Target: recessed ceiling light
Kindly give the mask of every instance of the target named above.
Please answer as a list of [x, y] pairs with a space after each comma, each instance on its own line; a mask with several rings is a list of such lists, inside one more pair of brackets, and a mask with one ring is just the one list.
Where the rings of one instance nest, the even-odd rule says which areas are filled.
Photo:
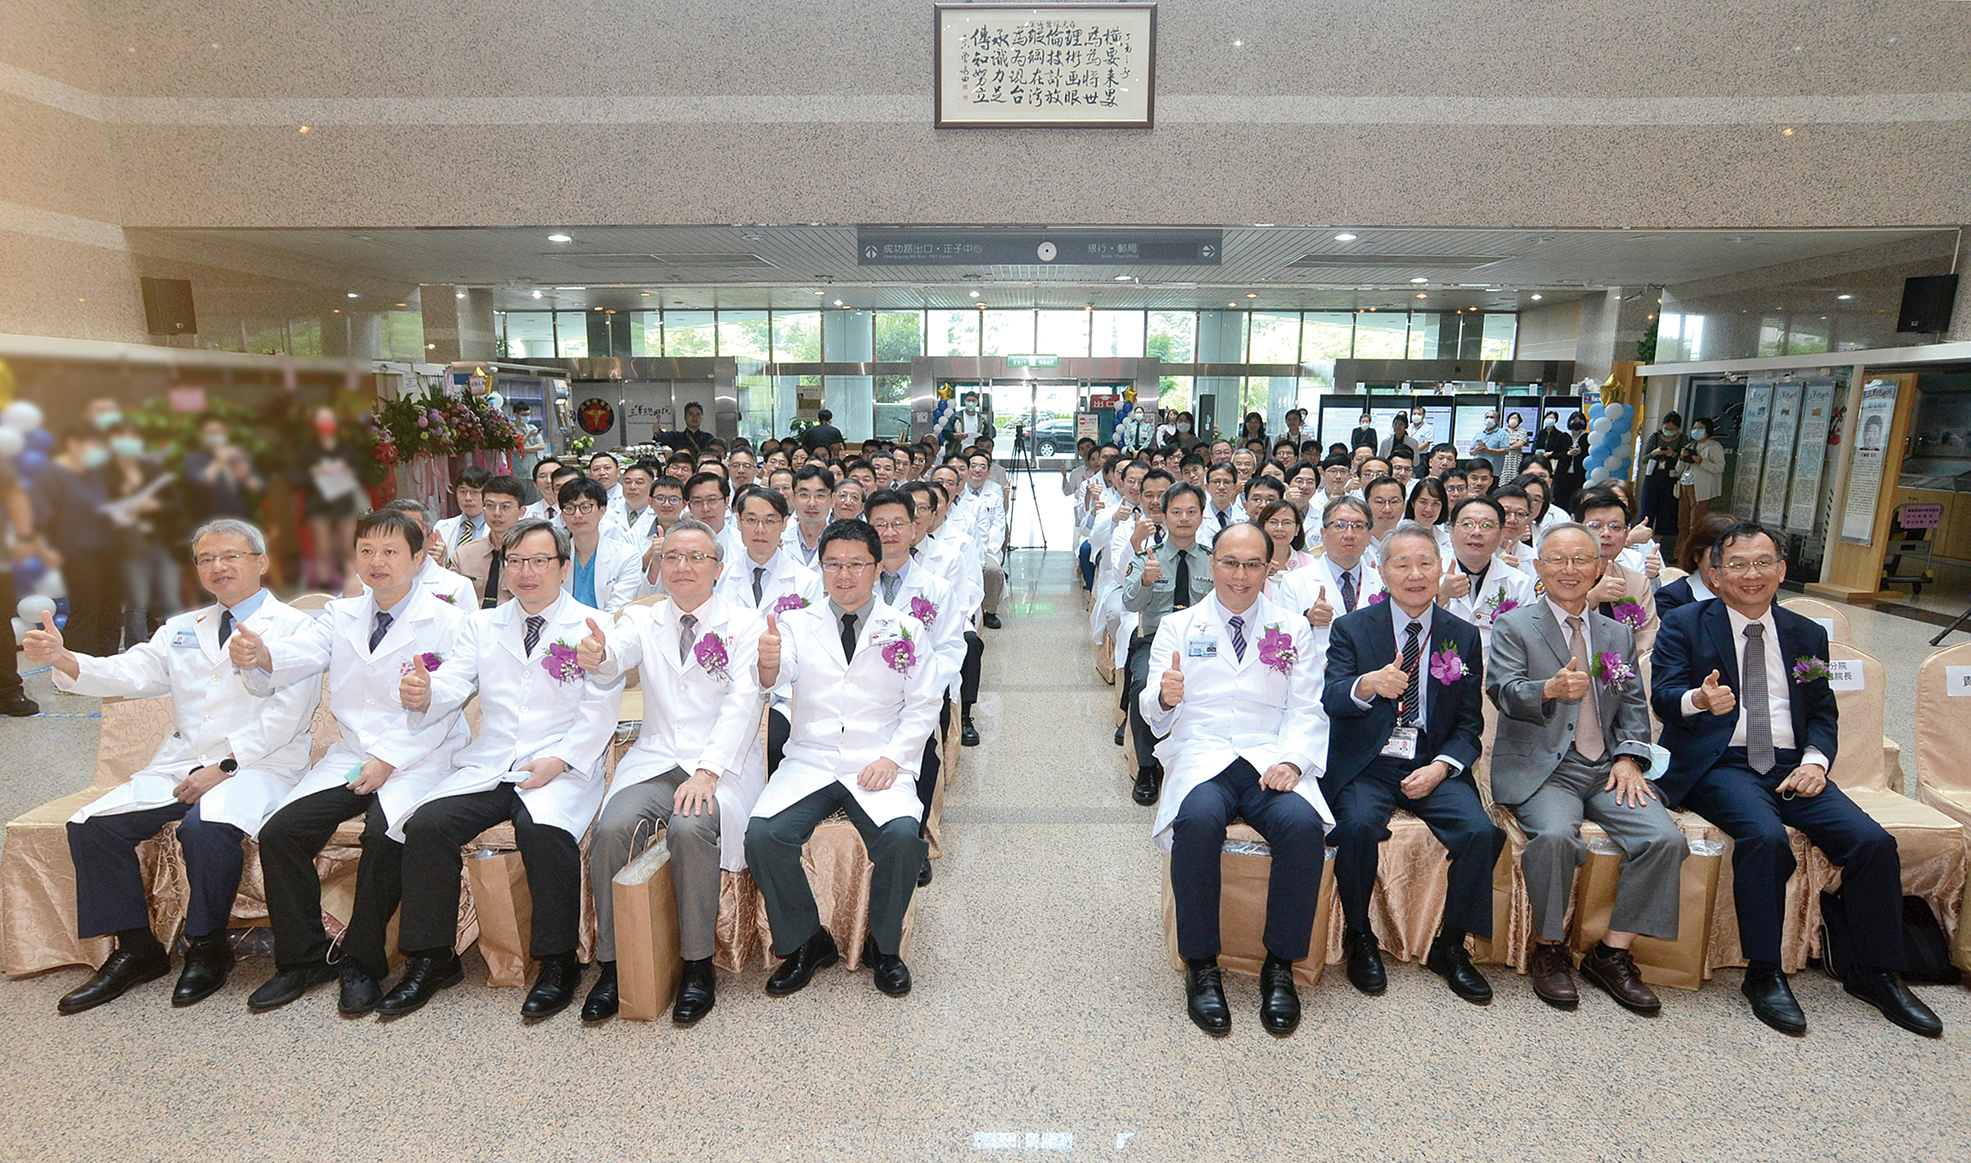
[[1246, 298], [1251, 299], [1256, 299], [1257, 296], [1256, 293], [1247, 293]]
[[356, 299], [360, 297], [359, 293], [353, 292], [349, 292], [346, 297], [350, 299]]
[[1541, 294], [1535, 293], [1530, 296], [1531, 301], [1540, 301], [1543, 297]]
[[641, 292], [639, 297], [651, 297], [651, 292]]
[[556, 243], [567, 243], [572, 241], [572, 237], [566, 234], [557, 233], [546, 236], [548, 241]]
[[1844, 301], [1848, 301], [1853, 299], [1853, 295], [1849, 294], [1842, 294], [1837, 296], [1837, 300]]
[[539, 289], [532, 291], [532, 298], [539, 300], [543, 297], [543, 293]]
[[455, 298], [461, 300], [468, 298], [467, 292], [463, 291], [455, 292]]
[[1423, 284], [1428, 282], [1427, 277], [1414, 277], [1409, 280], [1412, 284]]
[[397, 302], [394, 306], [401, 307], [406, 307], [408, 306], [407, 302]]
[[552, 288], [558, 291], [578, 291], [585, 290], [586, 286], [574, 285], [559, 285]]
[[1415, 297], [1418, 299], [1427, 299], [1427, 294], [1419, 292]]
[[436, 350], [436, 344], [432, 343], [426, 345], [426, 350]]
[[1357, 235], [1350, 233], [1339, 233], [1334, 236], [1334, 241], [1347, 242], [1356, 240]]
[[834, 305], [839, 307], [844, 305], [843, 301], [838, 299], [839, 300], [834, 300]]
[[980, 292], [976, 290], [968, 292], [969, 296], [976, 299], [980, 297]]
[[813, 292], [815, 296], [820, 297], [824, 296], [825, 292], [817, 290], [818, 291]]
[[1115, 276], [1113, 281], [1122, 282], [1128, 282], [1134, 277], [1130, 275], [1125, 274]]
[[298, 133], [303, 134], [307, 134], [311, 132], [311, 127], [307, 125], [302, 125], [298, 127]]
[[1234, 302], [1228, 302], [1228, 308], [1236, 308], [1236, 303]]

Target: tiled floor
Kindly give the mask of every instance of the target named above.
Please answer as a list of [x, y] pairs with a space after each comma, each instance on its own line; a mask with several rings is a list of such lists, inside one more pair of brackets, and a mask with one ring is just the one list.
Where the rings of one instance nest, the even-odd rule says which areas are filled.
[[[529, 1029], [518, 1020], [519, 992], [489, 990], [475, 955], [467, 984], [398, 1022], [338, 1019], [329, 990], [273, 1015], [249, 1015], [243, 1000], [269, 967], [249, 959], [223, 993], [188, 1011], [172, 1011], [163, 981], [90, 1014], [59, 1019], [53, 1004], [81, 970], [0, 984], [0, 1159], [452, 1159], [457, 1160], [1123, 1158], [1158, 1159], [1961, 1159], [1971, 1147], [1971, 995], [1956, 987], [1921, 990], [1949, 1026], [1941, 1042], [1893, 1029], [1815, 970], [1795, 980], [1813, 1031], [1788, 1040], [1753, 1021], [1728, 970], [1700, 993], [1669, 992], [1661, 1017], [1641, 1020], [1592, 995], [1572, 1015], [1545, 1008], [1521, 980], [1493, 970], [1499, 1000], [1484, 1010], [1461, 1003], [1420, 968], [1394, 964], [1386, 996], [1361, 998], [1336, 974], [1305, 995], [1306, 1021], [1294, 1038], [1275, 1041], [1258, 1028], [1253, 982], [1232, 978], [1235, 1033], [1219, 1042], [1199, 1034], [1183, 1015], [1181, 981], [1165, 962], [1159, 923], [1159, 861], [1111, 736], [1115, 692], [1095, 679], [1069, 557], [1056, 536], [1053, 551], [1014, 553], [1007, 629], [989, 635], [982, 734], [947, 802], [948, 855], [919, 901], [910, 998], [884, 999], [864, 974], [829, 970], [793, 999], [766, 999], [763, 970], [721, 977], [718, 1009], [694, 1030], [626, 1022], [585, 1030], [570, 1013]], [[0, 804], [7, 815], [85, 783], [94, 748], [93, 719], [0, 721], [0, 746], [14, 757]], [[1924, 656], [1922, 625], [1857, 611], [1858, 639], [1896, 668]], [[1907, 684], [1891, 690], [1891, 734], [1910, 744]]]

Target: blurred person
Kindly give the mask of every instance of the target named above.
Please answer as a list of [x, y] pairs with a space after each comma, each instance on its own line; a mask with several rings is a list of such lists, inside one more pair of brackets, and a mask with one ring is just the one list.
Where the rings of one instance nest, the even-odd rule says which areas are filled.
[[1664, 415], [1658, 431], [1651, 433], [1644, 444], [1641, 460], [1642, 478], [1641, 519], [1653, 527], [1658, 536], [1667, 538], [1673, 546], [1679, 537], [1677, 483], [1684, 470], [1685, 452], [1691, 442], [1682, 430], [1682, 417], [1677, 411], [1670, 411]]
[[305, 589], [312, 582], [323, 591], [334, 592], [359, 585], [354, 564], [354, 528], [361, 491], [357, 451], [339, 436], [340, 423], [333, 409], [323, 406], [315, 408], [310, 419], [311, 435], [306, 444], [294, 452], [288, 473], [292, 487], [301, 495], [312, 548], [302, 564], [301, 583]]
[[181, 465], [181, 472], [189, 486], [187, 518], [195, 524], [223, 517], [248, 520], [265, 486], [264, 480], [243, 449], [232, 442], [228, 422], [221, 417], [208, 414], [198, 423], [199, 447], [189, 452]]
[[112, 458], [104, 433], [94, 426], [78, 424], [66, 430], [56, 455], [36, 473], [30, 490], [36, 526], [45, 531], [59, 554], [70, 607], [65, 634], [73, 648], [98, 658], [116, 654], [122, 636], [120, 579], [118, 569], [119, 533], [105, 511], [110, 501], [104, 472]]
[[435, 516], [430, 508], [414, 498], [400, 498], [383, 507], [410, 516], [426, 534], [424, 544], [419, 554], [421, 562], [414, 580], [439, 598], [461, 609], [470, 610], [476, 607], [476, 594], [471, 579], [439, 563], [434, 556], [439, 544], [431, 532]]
[[1267, 535], [1269, 550], [1267, 558], [1269, 585], [1272, 577], [1309, 564], [1314, 560], [1314, 556], [1304, 551], [1304, 536], [1301, 515], [1291, 504], [1283, 501], [1276, 501], [1265, 505], [1251, 523], [1257, 526]]
[[1357, 425], [1351, 433], [1349, 441], [1350, 447], [1355, 449], [1368, 448], [1373, 455], [1380, 447], [1380, 440], [1370, 411], [1365, 408], [1360, 412]]
[[1711, 502], [1721, 495], [1725, 458], [1724, 446], [1713, 437], [1717, 425], [1711, 418], [1699, 417], [1691, 423], [1689, 440], [1679, 457], [1678, 499], [1678, 525], [1669, 543], [1676, 547], [1676, 555], [1680, 560], [1684, 556], [1682, 545], [1699, 520], [1708, 513]]
[[1587, 434], [1588, 421], [1585, 413], [1575, 412], [1567, 418], [1566, 446], [1553, 455], [1555, 470], [1555, 499], [1571, 511], [1576, 497], [1584, 486], [1587, 471], [1585, 462], [1591, 450]]
[[697, 455], [708, 451], [715, 435], [702, 429], [704, 410], [701, 403], [693, 401], [686, 404], [683, 413], [684, 425], [682, 429], [657, 434], [654, 442]]
[[170, 548], [183, 540], [182, 517], [184, 509], [176, 476], [163, 468], [157, 457], [146, 453], [143, 437], [133, 422], [120, 420], [108, 429], [112, 460], [105, 470], [106, 488], [113, 502], [108, 511], [119, 531], [123, 589], [125, 645], [134, 646], [149, 638], [157, 626], [181, 610], [181, 569]]
[[526, 485], [513, 476], [498, 476], [491, 479], [483, 489], [483, 511], [487, 524], [488, 537], [461, 545], [454, 555], [455, 569], [473, 582], [477, 608], [492, 609], [512, 595], [504, 574], [503, 555], [497, 549], [508, 530], [521, 520], [524, 514]]
[[1686, 571], [1686, 576], [1661, 587], [1656, 591], [1657, 610], [1660, 619], [1679, 606], [1709, 600], [1718, 596], [1709, 561], [1709, 550], [1738, 519], [1729, 513], [1705, 513], [1696, 520], [1688, 531], [1678, 557], [1678, 567]]
[[1463, 467], [1468, 480], [1468, 495], [1485, 495], [1491, 492], [1498, 482], [1497, 473], [1491, 461], [1482, 457], [1474, 457], [1464, 463]]
[[4, 538], [10, 549], [8, 560], [0, 563], [0, 713], [12, 717], [28, 717], [40, 713], [39, 704], [26, 696], [19, 670], [13, 626], [13, 615], [18, 603], [14, 565], [39, 556], [48, 569], [60, 568], [61, 558], [35, 531], [32, 504], [10, 459], [0, 457], [0, 538]]
[[533, 465], [531, 480], [538, 498], [529, 504], [523, 516], [554, 521], [558, 516], [558, 506], [555, 498], [558, 490], [554, 477], [563, 466], [561, 461], [552, 456], [544, 456]]
[[608, 505], [613, 510], [620, 510], [623, 504], [621, 483], [622, 465], [613, 452], [602, 451], [592, 454], [588, 461], [587, 475], [599, 484], [608, 496]]
[[619, 486], [621, 498], [620, 510], [614, 501], [608, 511], [610, 529], [642, 550], [658, 531], [657, 511], [652, 503], [651, 488], [658, 471], [651, 462], [639, 460], [622, 470]]
[[863, 510], [864, 488], [860, 482], [852, 478], [845, 478], [837, 485], [833, 495], [831, 512], [833, 520], [851, 520], [860, 518]]

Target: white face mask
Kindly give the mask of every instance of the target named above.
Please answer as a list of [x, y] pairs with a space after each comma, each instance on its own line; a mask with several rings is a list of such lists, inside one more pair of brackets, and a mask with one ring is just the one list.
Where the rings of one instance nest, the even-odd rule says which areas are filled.
[[1178, 431], [1186, 433], [1191, 432], [1192, 426], [1189, 422], [1179, 421], [1176, 426]]
[[1702, 441], [1707, 437], [1708, 433], [1706, 429], [1700, 427], [1692, 429], [1691, 434], [1694, 440]]

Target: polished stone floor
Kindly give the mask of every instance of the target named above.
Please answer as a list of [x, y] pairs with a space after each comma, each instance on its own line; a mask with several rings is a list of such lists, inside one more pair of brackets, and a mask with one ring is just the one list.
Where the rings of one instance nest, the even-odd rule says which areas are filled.
[[[1795, 981], [1813, 1028], [1803, 1040], [1780, 1036], [1751, 1019], [1729, 970], [1699, 993], [1668, 991], [1662, 1016], [1643, 1020], [1591, 995], [1574, 1014], [1545, 1008], [1522, 980], [1495, 969], [1496, 1003], [1474, 1009], [1416, 966], [1393, 964], [1388, 994], [1369, 1000], [1335, 974], [1305, 995], [1306, 1021], [1295, 1037], [1277, 1041], [1259, 1030], [1253, 982], [1231, 978], [1235, 1032], [1220, 1042], [1202, 1036], [1183, 1015], [1181, 980], [1165, 962], [1159, 920], [1160, 857], [1148, 843], [1149, 811], [1129, 803], [1126, 767], [1111, 740], [1115, 693], [1093, 676], [1082, 607], [1058, 531], [1051, 550], [1014, 553], [1005, 630], [989, 634], [981, 733], [947, 802], [948, 854], [919, 900], [910, 998], [885, 999], [863, 974], [831, 969], [792, 999], [764, 997], [765, 970], [721, 976], [718, 1009], [694, 1030], [621, 1021], [585, 1030], [570, 1012], [531, 1028], [518, 1018], [519, 991], [488, 989], [476, 954], [466, 983], [405, 1020], [341, 1020], [326, 989], [283, 1011], [253, 1016], [243, 1002], [269, 964], [248, 959], [223, 992], [190, 1011], [169, 1008], [167, 979], [84, 1016], [58, 1018], [54, 999], [83, 979], [79, 968], [0, 984], [0, 1159], [901, 1160], [1024, 1158], [1499, 1160], [1962, 1159], [1971, 1148], [1971, 994], [1960, 988], [1921, 989], [1949, 1027], [1939, 1042], [1900, 1032], [1811, 969]], [[88, 700], [55, 698], [39, 675], [30, 688], [62, 717], [0, 722], [0, 813], [7, 815], [86, 784], [96, 737]], [[1857, 610], [1857, 641], [1896, 668], [1921, 660], [1933, 627]], [[1891, 684], [1889, 732], [1912, 745], [1909, 686]]]

